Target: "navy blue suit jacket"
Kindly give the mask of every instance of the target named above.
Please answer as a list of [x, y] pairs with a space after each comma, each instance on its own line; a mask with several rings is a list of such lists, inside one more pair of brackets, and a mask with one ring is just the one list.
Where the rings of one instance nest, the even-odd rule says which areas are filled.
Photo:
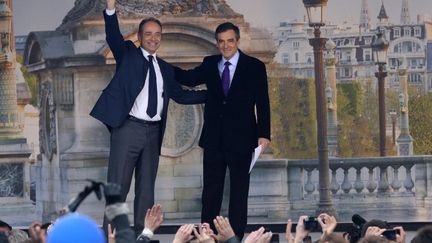
[[[148, 69], [148, 62], [145, 58], [140, 47], [137, 48], [131, 40], [125, 41], [120, 31], [118, 20], [116, 14], [109, 16], [104, 12], [106, 40], [113, 54], [116, 61], [116, 73], [108, 85], [103, 91], [92, 110], [90, 115], [104, 123], [109, 128], [115, 128], [121, 126], [126, 119], [138, 95], [144, 86], [145, 81]], [[183, 90], [179, 84], [174, 79], [174, 72], [172, 66], [160, 58], [157, 59], [163, 79], [163, 104], [162, 119], [160, 128], [159, 147], [161, 146], [166, 123], [168, 104], [170, 98], [181, 104], [195, 104], [204, 103], [206, 98], [206, 91], [195, 91]]]
[[210, 148], [215, 147], [242, 153], [251, 153], [257, 145], [258, 138], [262, 137], [270, 140], [270, 110], [266, 69], [264, 63], [253, 57], [246, 55], [240, 51], [239, 59], [227, 97], [224, 96], [221, 79], [218, 68], [218, 62], [222, 59], [221, 55], [206, 56], [199, 66], [191, 70], [185, 70], [175, 67], [175, 78], [182, 84], [189, 86], [194, 86], [205, 83], [207, 86], [207, 99], [205, 104], [204, 119], [204, 123], [200, 140], [200, 146], [204, 148]]

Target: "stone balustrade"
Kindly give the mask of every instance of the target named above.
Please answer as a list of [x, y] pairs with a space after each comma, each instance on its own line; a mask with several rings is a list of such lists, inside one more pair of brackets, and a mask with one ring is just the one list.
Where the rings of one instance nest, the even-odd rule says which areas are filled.
[[[430, 214], [432, 187], [432, 156], [413, 156], [409, 157], [379, 157], [357, 158], [330, 158], [330, 189], [336, 211], [340, 221], [349, 222], [353, 213], [363, 215], [366, 219], [380, 218], [390, 221], [424, 221], [430, 219]], [[301, 215], [315, 215], [319, 199], [318, 186], [318, 160], [259, 160], [251, 176], [251, 187], [249, 211], [250, 217], [279, 219], [285, 221], [288, 217], [295, 218]], [[266, 211], [259, 207], [259, 201], [265, 201], [267, 206]], [[258, 199], [266, 194], [266, 199]]]

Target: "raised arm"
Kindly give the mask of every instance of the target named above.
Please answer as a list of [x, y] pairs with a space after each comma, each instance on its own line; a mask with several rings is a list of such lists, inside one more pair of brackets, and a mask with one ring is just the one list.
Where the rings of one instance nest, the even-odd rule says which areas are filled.
[[107, 8], [103, 12], [105, 22], [105, 26], [106, 40], [110, 48], [117, 63], [118, 64], [121, 62], [124, 51], [126, 47], [126, 43], [120, 31], [117, 16], [115, 12], [115, 0], [106, 0]]
[[205, 103], [206, 99], [206, 90], [201, 90], [197, 91], [193, 90], [184, 90], [178, 82], [175, 79], [174, 71], [172, 66], [160, 60], [159, 65], [162, 65], [166, 71], [165, 76], [166, 80], [164, 78], [165, 84], [165, 92], [168, 92], [168, 97], [180, 104], [198, 104]]
[[177, 82], [183, 85], [187, 86], [192, 87], [203, 84], [207, 81], [206, 80], [208, 73], [206, 66], [206, 63], [209, 63], [209, 57], [205, 57], [201, 64], [193, 69], [187, 70], [182, 69], [178, 67], [174, 66], [175, 78]]

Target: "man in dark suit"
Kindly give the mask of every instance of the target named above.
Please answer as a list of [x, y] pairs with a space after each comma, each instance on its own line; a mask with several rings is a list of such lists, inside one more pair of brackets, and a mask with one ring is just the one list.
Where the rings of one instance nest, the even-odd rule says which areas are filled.
[[194, 69], [186, 71], [175, 67], [176, 79], [184, 85], [193, 86], [206, 83], [207, 89], [207, 97], [204, 114], [204, 123], [199, 145], [204, 149], [203, 165], [204, 183], [202, 197], [202, 213], [201, 218], [202, 222], [213, 223], [213, 219], [220, 213], [226, 169], [228, 166], [230, 174], [230, 188], [229, 219], [236, 234], [241, 240], [247, 223], [247, 202], [249, 187], [249, 169], [254, 148], [260, 145], [265, 149], [270, 141], [270, 112], [266, 68], [262, 62], [245, 54], [238, 49], [240, 42], [240, 32], [238, 27], [228, 22], [218, 26], [215, 35], [217, 47], [222, 55], [206, 56], [202, 63]]
[[166, 123], [168, 103], [170, 97], [180, 104], [196, 104], [205, 102], [205, 91], [185, 91], [174, 79], [174, 72], [172, 66], [156, 56], [156, 52], [160, 45], [162, 34], [162, 27], [160, 21], [154, 18], [143, 19], [139, 26], [138, 35], [140, 47], [136, 47], [132, 41], [125, 41], [120, 31], [115, 9], [115, 0], [107, 0], [107, 8], [104, 12], [106, 39], [116, 61], [116, 73], [108, 85], [103, 91], [90, 114], [105, 124], [111, 132], [111, 144], [108, 168], [108, 182], [116, 183], [122, 186], [122, 201], [125, 201], [129, 191], [132, 175], [135, 168], [135, 185], [134, 218], [135, 231], [138, 236], [143, 229], [145, 212], [154, 205], [154, 187], [158, 167], [161, 145]]

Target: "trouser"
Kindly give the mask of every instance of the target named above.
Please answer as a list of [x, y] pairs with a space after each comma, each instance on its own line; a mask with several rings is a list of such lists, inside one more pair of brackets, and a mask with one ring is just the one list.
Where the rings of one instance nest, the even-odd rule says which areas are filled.
[[249, 170], [252, 154], [250, 153], [227, 152], [220, 149], [213, 148], [209, 149], [205, 148], [204, 151], [203, 165], [204, 173], [203, 177], [204, 183], [202, 197], [202, 211], [201, 218], [202, 222], [209, 223], [214, 230], [213, 220], [216, 216], [220, 215], [220, 211], [223, 197], [224, 184], [226, 169], [229, 169], [230, 180], [229, 217], [230, 223], [235, 233], [240, 239], [243, 237], [247, 222], [247, 211], [249, 187]]
[[[157, 173], [159, 160], [159, 130], [160, 122], [144, 123], [138, 121], [127, 119], [122, 126], [111, 130], [111, 145], [108, 169], [108, 174], [107, 181], [111, 183], [118, 183], [121, 187], [121, 200], [125, 201], [130, 188], [133, 173], [135, 169], [135, 187], [134, 210], [134, 226], [135, 232], [138, 236], [144, 228], [144, 219], [147, 209], [152, 207], [154, 203], [154, 193], [155, 181]], [[108, 222], [104, 218], [104, 230]]]

